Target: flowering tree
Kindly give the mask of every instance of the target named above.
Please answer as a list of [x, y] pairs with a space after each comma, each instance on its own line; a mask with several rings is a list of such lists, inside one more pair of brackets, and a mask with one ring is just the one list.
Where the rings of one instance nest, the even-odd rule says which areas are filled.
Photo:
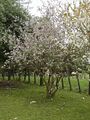
[[[26, 77], [28, 74], [28, 82], [30, 82], [30, 74], [32, 73], [36, 74], [40, 76], [40, 85], [41, 85], [45, 84], [46, 88], [46, 93], [47, 98], [49, 98], [53, 97], [58, 89], [60, 79], [63, 83], [63, 77], [67, 75], [70, 88], [71, 91], [72, 89], [71, 83], [70, 81], [70, 77], [73, 71], [76, 72], [76, 76], [78, 81], [79, 89], [79, 91], [81, 91], [78, 77], [78, 73], [80, 69], [83, 69], [83, 66], [87, 63], [86, 54], [89, 50], [87, 44], [89, 41], [89, 19], [89, 14], [87, 14], [85, 6], [85, 4], [89, 10], [89, 4], [88, 6], [89, 2], [88, 1], [84, 1], [80, 2], [78, 6], [74, 3], [73, 5], [71, 4], [66, 4], [68, 5], [62, 7], [60, 2], [59, 1], [55, 2], [54, 1], [50, 1], [46, 6], [44, 5], [42, 9], [42, 17], [34, 19], [30, 19], [29, 23], [28, 25], [24, 27], [24, 29], [21, 33], [20, 37], [16, 37], [16, 35], [12, 34], [8, 35], [9, 42], [8, 40], [8, 42], [10, 51], [11, 52], [4, 54], [9, 56], [5, 63], [3, 67], [3, 69], [7, 68], [9, 71], [8, 75], [9, 73], [13, 71], [13, 73], [17, 73], [18, 73], [19, 79], [20, 81], [22, 73], [24, 76], [24, 81], [26, 81]], [[45, 78], [48, 74], [48, 78], [46, 80]], [[86, 18], [84, 15], [84, 10], [85, 12]], [[23, 39], [23, 42], [20, 40]], [[10, 75], [9, 76], [8, 80], [9, 78], [10, 80]]]

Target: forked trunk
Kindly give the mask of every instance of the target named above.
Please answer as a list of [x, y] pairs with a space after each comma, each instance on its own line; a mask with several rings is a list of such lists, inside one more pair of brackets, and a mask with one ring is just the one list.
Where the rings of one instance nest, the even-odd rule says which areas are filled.
[[59, 84], [58, 84], [60, 80], [57, 76], [57, 78], [55, 80], [53, 76], [49, 75], [48, 81], [46, 82], [45, 80], [46, 90], [46, 96], [49, 100], [50, 99], [54, 97], [56, 92], [57, 92]]

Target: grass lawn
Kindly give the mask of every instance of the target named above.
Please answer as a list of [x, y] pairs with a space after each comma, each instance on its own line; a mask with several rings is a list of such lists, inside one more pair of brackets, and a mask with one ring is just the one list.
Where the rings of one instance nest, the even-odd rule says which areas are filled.
[[[45, 88], [37, 85], [36, 86], [32, 85], [29, 85], [25, 84], [22, 88], [10, 89], [0, 89], [0, 120], [90, 120], [90, 96], [84, 93], [80, 94], [73, 91], [71, 92], [68, 90], [67, 89], [63, 90], [59, 90], [56, 95], [54, 99], [48, 100], [45, 97]], [[32, 101], [36, 101], [36, 103], [32, 103]]]

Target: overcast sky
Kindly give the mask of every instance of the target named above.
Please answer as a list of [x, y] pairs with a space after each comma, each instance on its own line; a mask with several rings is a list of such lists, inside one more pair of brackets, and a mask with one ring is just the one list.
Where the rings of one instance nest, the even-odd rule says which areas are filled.
[[[32, 3], [30, 3], [30, 5], [28, 6], [28, 9], [30, 9], [32, 15], [39, 16], [40, 14], [38, 10], [38, 7], [40, 7], [42, 5], [41, 0], [31, 0], [32, 1]], [[71, 3], [73, 0], [60, 0], [62, 3], [70, 2]], [[25, 2], [25, 1], [30, 1], [30, 0], [23, 0]], [[46, 2], [47, 0], [42, 0], [43, 1]], [[28, 4], [26, 4], [26, 8]], [[76, 0], [77, 2], [78, 0]], [[25, 5], [24, 5], [25, 6]], [[31, 9], [30, 9], [31, 8]]]

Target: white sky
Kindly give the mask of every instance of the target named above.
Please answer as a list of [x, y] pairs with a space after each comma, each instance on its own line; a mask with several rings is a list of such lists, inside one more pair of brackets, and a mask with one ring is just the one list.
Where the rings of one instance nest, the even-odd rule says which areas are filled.
[[[38, 7], [40, 7], [42, 4], [41, 0], [31, 0], [32, 1], [32, 3], [30, 3], [30, 5], [28, 6], [28, 9], [30, 9], [29, 11], [32, 11], [30, 12], [32, 15], [39, 16], [40, 14], [38, 10]], [[73, 0], [60, 0], [62, 3], [70, 2], [70, 3], [73, 2]], [[30, 1], [30, 0], [21, 0], [28, 3], [28, 1]], [[42, 1], [46, 2], [47, 0], [42, 0]], [[28, 4], [26, 4], [26, 8]], [[78, 0], [75, 0], [75, 1], [78, 1]], [[25, 6], [25, 5], [24, 5]], [[31, 9], [30, 8], [31, 8]]]

